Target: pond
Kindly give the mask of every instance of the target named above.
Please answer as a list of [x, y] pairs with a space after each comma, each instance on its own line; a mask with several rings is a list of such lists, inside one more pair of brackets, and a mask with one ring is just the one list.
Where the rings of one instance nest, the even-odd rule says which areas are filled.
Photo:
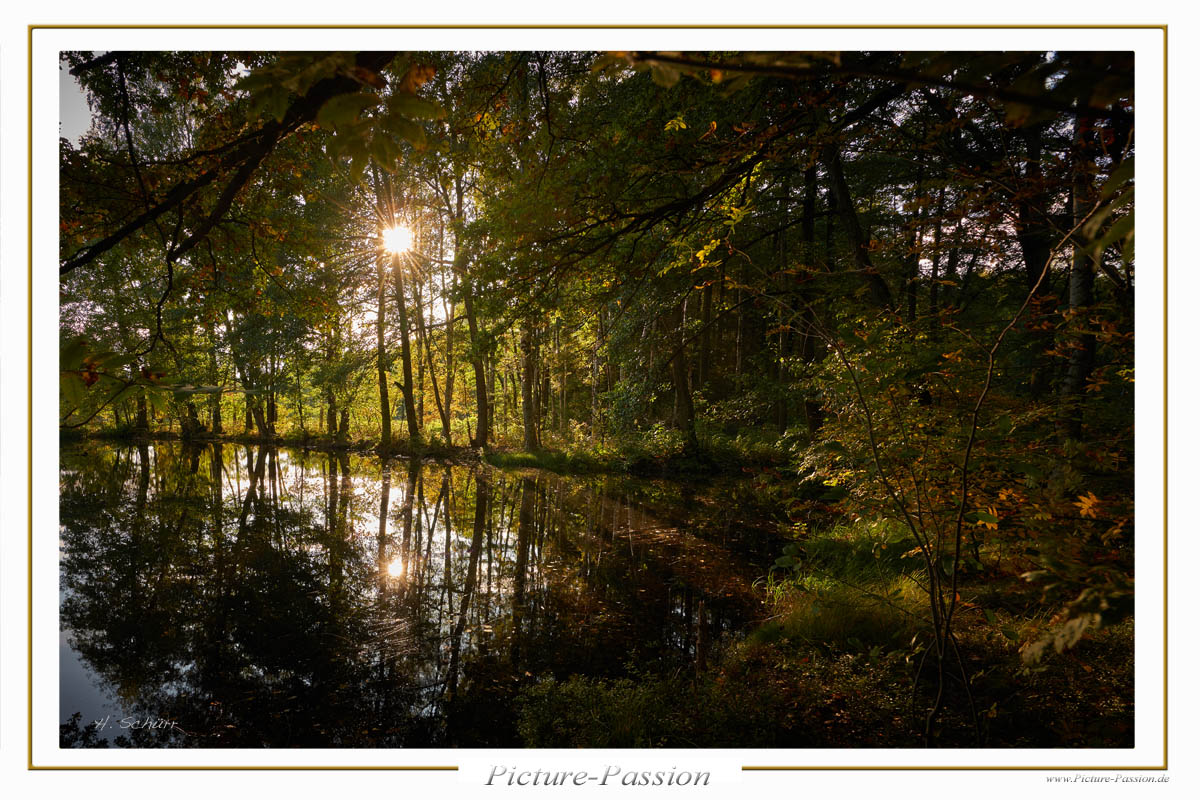
[[511, 470], [247, 445], [184, 446], [173, 441], [122, 447], [89, 442], [64, 448], [61, 457], [60, 717], [63, 746], [200, 747], [451, 747], [520, 746], [515, 723], [521, 692], [542, 681], [572, 677], [613, 678], [701, 669], [715, 648], [751, 627], [765, 613], [753, 586], [780, 550], [775, 513], [743, 478], [689, 483], [613, 477], [564, 477], [536, 470]]

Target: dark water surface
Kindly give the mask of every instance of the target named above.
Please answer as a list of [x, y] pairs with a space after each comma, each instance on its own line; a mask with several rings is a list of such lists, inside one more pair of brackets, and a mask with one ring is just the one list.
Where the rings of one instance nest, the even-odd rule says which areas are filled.
[[611, 477], [567, 478], [543, 472], [446, 465], [241, 445], [185, 447], [173, 442], [120, 448], [90, 441], [62, 452], [60, 710], [64, 746], [206, 747], [384, 747], [515, 746], [518, 695], [536, 682], [573, 676], [617, 677], [689, 670], [721, 638], [737, 635], [763, 615], [750, 584], [765, 571], [779, 547], [770, 509], [759, 508], [747, 480], [692, 484]]

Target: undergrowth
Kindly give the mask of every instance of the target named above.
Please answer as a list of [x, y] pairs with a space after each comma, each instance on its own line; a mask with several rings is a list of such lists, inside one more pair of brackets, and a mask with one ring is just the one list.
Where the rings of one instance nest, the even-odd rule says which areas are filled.
[[729, 640], [711, 666], [698, 674], [634, 675], [617, 679], [543, 678], [521, 693], [517, 727], [525, 746], [628, 747], [973, 747], [976, 720], [986, 747], [1129, 747], [1133, 736], [1133, 628], [1131, 620], [1090, 632], [1075, 648], [1030, 665], [1021, 659], [1020, 643], [1036, 636], [1049, 623], [1039, 606], [999, 602], [996, 576], [975, 576], [962, 582], [963, 610], [956, 632], [972, 688], [968, 698], [959, 681], [950, 685], [947, 707], [927, 742], [921, 713], [936, 685], [926, 657], [931, 635], [924, 611], [928, 598], [920, 582], [921, 569], [894, 521], [840, 523], [817, 533], [799, 529], [774, 569], [757, 584], [770, 617], [739, 640]]

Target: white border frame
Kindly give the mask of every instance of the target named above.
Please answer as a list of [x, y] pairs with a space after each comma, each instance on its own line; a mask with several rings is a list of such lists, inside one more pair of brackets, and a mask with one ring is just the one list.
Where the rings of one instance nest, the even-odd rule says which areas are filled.
[[[1164, 184], [1164, 31], [1155, 28], [1085, 29], [1000, 29], [637, 29], [378, 29], [158, 29], [36, 28], [32, 35], [33, 226], [32, 353], [33, 696], [32, 763], [39, 767], [121, 766], [392, 767], [399, 765], [460, 764], [459, 778], [481, 786], [492, 764], [602, 771], [603, 764], [618, 763], [629, 769], [703, 768], [712, 772], [714, 784], [741, 783], [754, 778], [740, 769], [751, 764], [855, 768], [867, 765], [900, 767], [1151, 768], [1164, 766], [1164, 441]], [[818, 750], [589, 751], [585, 758], [573, 751], [318, 750], [70, 751], [58, 749], [58, 705], [57, 441], [57, 193], [58, 51], [66, 49], [457, 49], [542, 49], [952, 50], [1027, 49], [1133, 50], [1136, 54], [1138, 149], [1138, 260], [1136, 386], [1137, 639], [1136, 643], [1135, 748], [1128, 750]], [[424, 772], [419, 783], [435, 786], [455, 778]], [[812, 772], [805, 782], [825, 781]]]

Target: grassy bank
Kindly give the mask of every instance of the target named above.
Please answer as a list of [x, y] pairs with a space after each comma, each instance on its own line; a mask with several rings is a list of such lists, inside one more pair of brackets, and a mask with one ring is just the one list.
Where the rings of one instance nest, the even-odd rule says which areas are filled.
[[[60, 431], [60, 441], [66, 444], [92, 439], [129, 444], [156, 442], [174, 442], [201, 447], [216, 444], [284, 447], [309, 451], [367, 453], [380, 451], [379, 441], [365, 438], [340, 440], [322, 436], [288, 434], [274, 437], [266, 437], [244, 434], [203, 435], [184, 437], [176, 432], [139, 432], [106, 430], [82, 434], [66, 431]], [[439, 441], [420, 441], [398, 439], [393, 441], [388, 455], [397, 458], [424, 458], [461, 463], [474, 463], [480, 460], [479, 451], [463, 446], [448, 446]]]
[[[542, 469], [565, 475], [613, 473], [647, 477], [690, 478], [730, 472], [739, 473], [746, 469], [784, 468], [787, 457], [768, 432], [729, 436], [717, 433], [702, 438], [697, 449], [688, 449], [680, 432], [658, 427], [645, 436], [627, 437], [600, 443], [554, 441], [531, 452], [505, 441], [482, 450], [460, 445], [447, 446], [438, 435], [426, 440], [394, 439], [389, 452], [393, 457], [431, 458], [459, 463], [485, 462], [501, 469]], [[265, 445], [331, 452], [379, 452], [378, 439], [360, 438], [335, 439], [328, 436], [290, 432], [272, 437], [244, 433], [215, 435], [205, 432], [186, 437], [174, 430], [141, 432], [135, 430], [106, 428], [84, 432], [62, 429], [59, 438], [66, 443], [90, 438], [129, 443], [161, 441], [186, 442], [201, 446], [215, 443]]]
[[488, 463], [501, 468], [539, 468], [563, 474], [619, 473], [645, 477], [700, 477], [723, 473], [738, 473], [751, 468], [785, 468], [789, 454], [779, 446], [778, 437], [767, 431], [754, 431], [733, 436], [715, 432], [700, 436], [696, 448], [688, 448], [682, 433], [662, 426], [657, 426], [644, 434], [613, 438], [602, 443], [562, 441], [530, 452], [511, 445], [488, 448], [484, 457]]

